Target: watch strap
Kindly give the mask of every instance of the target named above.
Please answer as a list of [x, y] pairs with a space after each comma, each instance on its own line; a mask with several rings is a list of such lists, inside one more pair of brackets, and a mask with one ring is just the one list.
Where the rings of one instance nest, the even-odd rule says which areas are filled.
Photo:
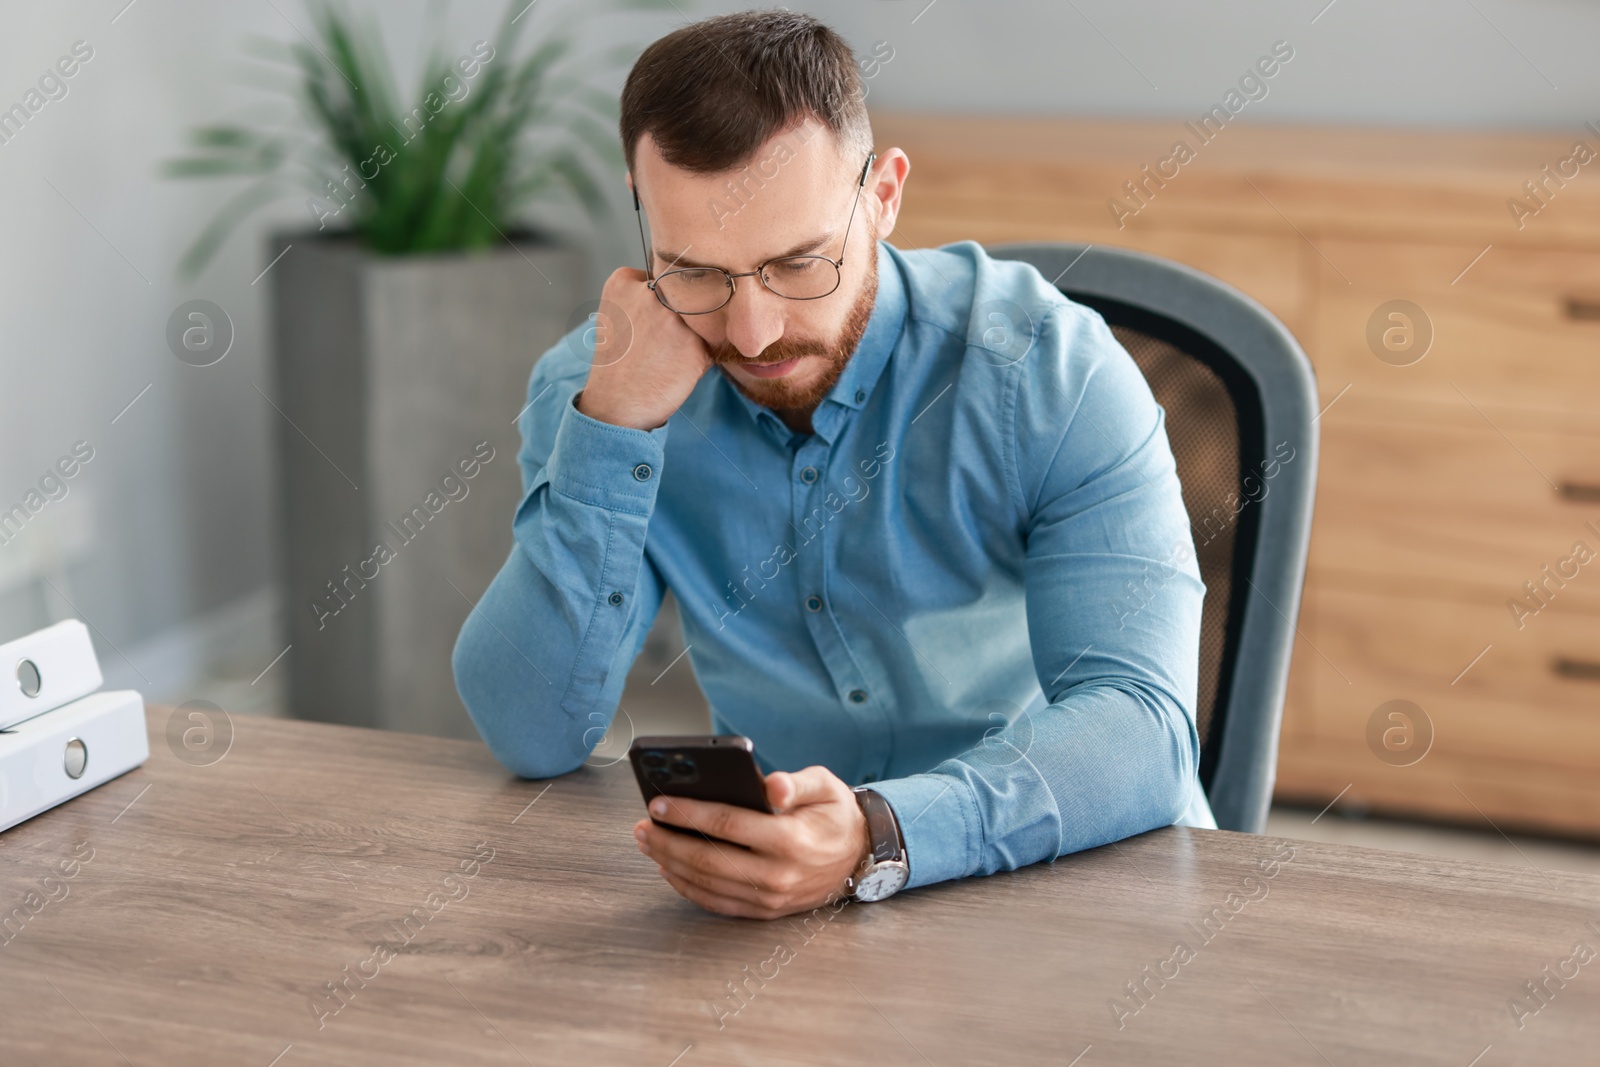
[[894, 810], [883, 795], [863, 785], [854, 789], [858, 802], [866, 819], [871, 851], [870, 859], [873, 864], [905, 860], [905, 852], [903, 839]]

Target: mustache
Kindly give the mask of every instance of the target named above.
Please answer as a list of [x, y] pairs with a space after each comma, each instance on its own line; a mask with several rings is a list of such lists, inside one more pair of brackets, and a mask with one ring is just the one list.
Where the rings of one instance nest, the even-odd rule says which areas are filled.
[[812, 339], [781, 338], [764, 349], [756, 359], [752, 360], [743, 355], [736, 347], [726, 342], [711, 347], [709, 357], [713, 364], [736, 365], [752, 363], [776, 363], [803, 356], [833, 356], [833, 350], [825, 343]]

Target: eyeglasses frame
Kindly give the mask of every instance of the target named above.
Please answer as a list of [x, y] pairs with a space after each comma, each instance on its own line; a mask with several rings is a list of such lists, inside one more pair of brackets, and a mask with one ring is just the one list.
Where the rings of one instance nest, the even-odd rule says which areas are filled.
[[[717, 267], [688, 267], [671, 269], [658, 276], [652, 273], [650, 252], [646, 242], [642, 220], [642, 211], [636, 183], [632, 189], [647, 277], [646, 284], [663, 306], [678, 315], [693, 315], [710, 314], [722, 309], [733, 297], [736, 291], [736, 278], [756, 276], [766, 290], [784, 299], [799, 300], [821, 299], [835, 292], [842, 281], [842, 268], [855, 213], [860, 201], [859, 193], [864, 190], [866, 177], [876, 159], [876, 152], [872, 151], [866, 160], [860, 174], [839, 258], [835, 260], [830, 257], [812, 254], [773, 257], [749, 272], [732, 273]], [[692, 270], [713, 270], [722, 274], [727, 281], [727, 293], [724, 300], [714, 308], [699, 312], [684, 312], [672, 307], [666, 301], [658, 287], [660, 279], [671, 274]], [[766, 268], [775, 262], [793, 259], [821, 259], [834, 266], [838, 275], [834, 287], [827, 292], [813, 297], [792, 297], [774, 290], [763, 276]]]

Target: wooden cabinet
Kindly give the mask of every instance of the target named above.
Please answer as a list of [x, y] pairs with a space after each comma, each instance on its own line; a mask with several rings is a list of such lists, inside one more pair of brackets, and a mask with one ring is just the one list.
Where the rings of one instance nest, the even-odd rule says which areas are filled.
[[[1317, 648], [1310, 663], [1318, 698], [1314, 711], [1318, 734], [1336, 738], [1363, 738], [1373, 709], [1401, 693], [1427, 711], [1436, 746], [1454, 755], [1578, 775], [1600, 765], [1600, 731], [1586, 729], [1594, 720], [1596, 683], [1563, 670], [1563, 665], [1593, 652], [1594, 620], [1585, 614], [1554, 609], [1528, 620], [1520, 632], [1500, 603], [1470, 598], [1418, 597], [1319, 583], [1315, 623]], [[1589, 814], [1600, 815], [1600, 790], [1590, 790]]]
[[1520, 226], [1506, 203], [1548, 162], [1565, 157], [1582, 132], [1536, 136], [1231, 126], [1130, 215], [1111, 209], [1145, 165], [1165, 155], [1181, 123], [874, 115], [877, 146], [904, 148], [913, 164], [893, 242], [907, 248], [959, 241], [1073, 240], [1130, 247], [1183, 262], [1241, 288], [1278, 315], [1303, 343], [1317, 372], [1324, 413], [1316, 517], [1280, 748], [1277, 796], [1319, 807], [1329, 803], [1600, 838], [1600, 180], [1573, 179]]
[[[1498, 429], [1469, 409], [1461, 419], [1401, 420], [1405, 405], [1390, 408], [1391, 419], [1358, 405], [1342, 412], [1337, 405], [1324, 415], [1313, 555], [1308, 568], [1314, 581], [1350, 581], [1423, 595], [1450, 589], [1495, 602], [1511, 620], [1505, 600], [1526, 598], [1524, 582], [1550, 582], [1542, 600], [1600, 614], [1600, 537], [1584, 525], [1591, 520], [1600, 529], [1600, 505], [1584, 501], [1575, 487], [1600, 481], [1600, 435], [1523, 428], [1510, 422]], [[1597, 553], [1592, 567], [1572, 560], [1562, 578], [1562, 564], [1581, 540]]]
[[[1470, 411], [1470, 403], [1600, 414], [1600, 251], [1513, 247], [1464, 242], [1438, 244], [1325, 238], [1316, 242], [1324, 254], [1313, 282], [1317, 308], [1312, 329], [1302, 336], [1327, 397], [1352, 382], [1362, 395], [1437, 403]], [[1394, 353], [1392, 364], [1375, 357], [1368, 342], [1368, 323], [1376, 308], [1402, 298], [1423, 309], [1432, 339], [1428, 351], [1413, 363], [1404, 363], [1411, 353]]]

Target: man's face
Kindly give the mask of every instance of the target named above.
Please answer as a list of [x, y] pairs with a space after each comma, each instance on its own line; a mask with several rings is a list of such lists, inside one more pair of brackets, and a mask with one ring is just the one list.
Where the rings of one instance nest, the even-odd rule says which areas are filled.
[[[697, 174], [667, 165], [648, 133], [636, 145], [635, 168], [640, 198], [649, 226], [653, 276], [680, 266], [710, 266], [741, 274], [781, 255], [810, 254], [843, 259], [838, 289], [815, 300], [791, 300], [770, 291], [754, 276], [736, 279], [732, 299], [713, 313], [683, 316], [683, 321], [707, 342], [713, 362], [746, 397], [773, 410], [810, 412], [830, 392], [856, 348], [872, 311], [877, 287], [877, 227], [882, 211], [876, 196], [862, 194], [857, 184], [865, 158], [845, 160], [831, 131], [812, 118], [768, 140], [741, 168], [713, 175]], [[854, 200], [861, 200], [845, 247], [845, 232]]]

